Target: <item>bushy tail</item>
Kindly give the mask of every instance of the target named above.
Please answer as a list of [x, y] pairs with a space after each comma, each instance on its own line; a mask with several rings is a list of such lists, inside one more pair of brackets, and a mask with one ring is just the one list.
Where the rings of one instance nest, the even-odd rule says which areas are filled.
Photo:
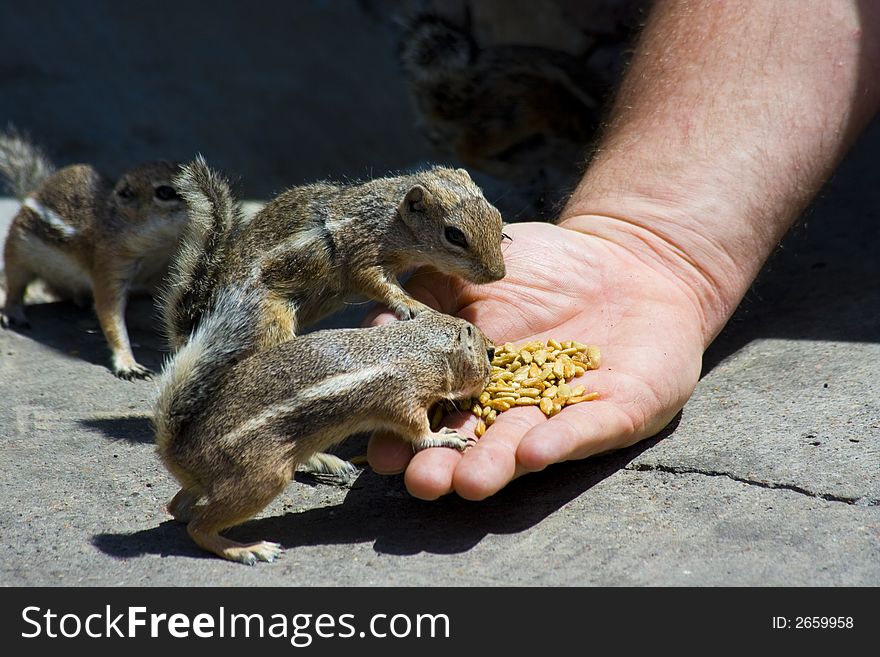
[[26, 196], [38, 188], [56, 169], [44, 152], [13, 127], [9, 126], [6, 131], [0, 132], [0, 174], [5, 180], [11, 192], [20, 200], [24, 200]]
[[259, 313], [263, 294], [260, 290], [241, 286], [219, 290], [214, 305], [203, 317], [187, 342], [166, 362], [159, 380], [159, 393], [154, 410], [154, 424], [160, 455], [164, 453], [186, 422], [200, 413], [213, 396], [222, 379], [222, 374], [235, 364], [257, 350], [259, 335], [251, 318]]
[[175, 182], [177, 189], [188, 205], [189, 221], [171, 265], [168, 283], [159, 299], [165, 332], [173, 350], [183, 346], [205, 312], [209, 307], [219, 282], [220, 264], [225, 253], [226, 239], [232, 227], [241, 220], [241, 209], [231, 192], [228, 182], [209, 167], [200, 154], [193, 162], [183, 167]]

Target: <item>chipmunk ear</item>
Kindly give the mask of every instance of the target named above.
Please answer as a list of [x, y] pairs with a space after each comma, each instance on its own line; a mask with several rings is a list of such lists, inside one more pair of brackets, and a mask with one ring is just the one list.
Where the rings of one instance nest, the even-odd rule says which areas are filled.
[[399, 212], [404, 221], [408, 226], [419, 221], [419, 217], [425, 214], [431, 201], [430, 194], [422, 185], [416, 184], [407, 192], [399, 207]]
[[459, 341], [463, 344], [469, 346], [473, 344], [474, 340], [474, 330], [473, 326], [469, 323], [464, 323], [461, 327], [459, 331]]

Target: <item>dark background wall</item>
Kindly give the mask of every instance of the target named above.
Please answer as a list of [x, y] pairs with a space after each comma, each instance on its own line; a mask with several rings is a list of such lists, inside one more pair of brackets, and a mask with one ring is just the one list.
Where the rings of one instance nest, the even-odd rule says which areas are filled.
[[200, 151], [214, 165], [241, 179], [241, 192], [247, 197], [264, 198], [291, 184], [320, 178], [365, 177], [439, 160], [417, 130], [395, 57], [394, 41], [386, 22], [353, 0], [145, 2], [87, 0], [71, 2], [0, 2], [0, 125], [10, 121], [44, 145], [60, 164], [83, 160], [112, 175], [138, 161], [157, 158], [187, 160]]

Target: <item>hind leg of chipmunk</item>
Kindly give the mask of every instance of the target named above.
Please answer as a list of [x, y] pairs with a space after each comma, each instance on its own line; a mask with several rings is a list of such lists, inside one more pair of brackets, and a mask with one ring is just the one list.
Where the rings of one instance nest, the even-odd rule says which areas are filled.
[[[235, 499], [225, 499], [221, 497], [210, 499], [208, 503], [194, 508], [192, 517], [187, 526], [187, 531], [193, 540], [202, 548], [228, 560], [241, 562], [247, 565], [255, 565], [258, 561], [273, 562], [283, 551], [279, 544], [263, 541], [245, 544], [220, 536], [219, 532], [246, 521], [261, 511], [284, 489], [289, 480], [255, 483], [251, 481], [241, 482], [241, 487], [236, 489]], [[241, 499], [246, 490], [247, 499]]]
[[30, 325], [26, 318], [23, 305], [19, 303], [10, 303], [8, 300], [6, 304], [0, 311], [0, 326], [5, 329], [13, 326], [17, 326], [23, 328], [30, 328]]
[[311, 474], [326, 475], [348, 481], [358, 472], [358, 468], [353, 464], [332, 454], [320, 453], [316, 453], [305, 462], [301, 467], [303, 471]]
[[451, 428], [443, 427], [438, 431], [429, 433], [417, 439], [412, 442], [414, 452], [418, 452], [433, 447], [447, 447], [463, 451], [476, 441], [472, 438], [463, 436]]
[[177, 520], [185, 523], [191, 520], [193, 513], [193, 508], [197, 502], [201, 499], [202, 495], [194, 490], [185, 488], [181, 488], [178, 492], [169, 502], [166, 507], [167, 512]]
[[21, 267], [17, 261], [15, 255], [10, 256], [10, 252], [15, 252], [9, 245], [6, 250], [5, 263], [6, 269], [5, 273], [6, 281], [6, 299], [4, 307], [0, 311], [0, 326], [7, 328], [14, 325], [24, 328], [30, 327], [25, 315], [24, 304], [24, 294], [28, 285], [34, 278], [31, 272]]

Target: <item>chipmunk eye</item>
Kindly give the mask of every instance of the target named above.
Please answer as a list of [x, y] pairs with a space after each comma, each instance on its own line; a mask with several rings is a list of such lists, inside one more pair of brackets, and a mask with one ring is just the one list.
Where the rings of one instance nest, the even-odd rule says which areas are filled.
[[465, 234], [459, 229], [453, 226], [448, 226], [445, 230], [444, 235], [446, 240], [450, 243], [465, 249], [469, 248]]
[[176, 199], [180, 198], [175, 189], [167, 185], [163, 185], [158, 187], [154, 190], [154, 194], [156, 198], [160, 200], [167, 201]]

